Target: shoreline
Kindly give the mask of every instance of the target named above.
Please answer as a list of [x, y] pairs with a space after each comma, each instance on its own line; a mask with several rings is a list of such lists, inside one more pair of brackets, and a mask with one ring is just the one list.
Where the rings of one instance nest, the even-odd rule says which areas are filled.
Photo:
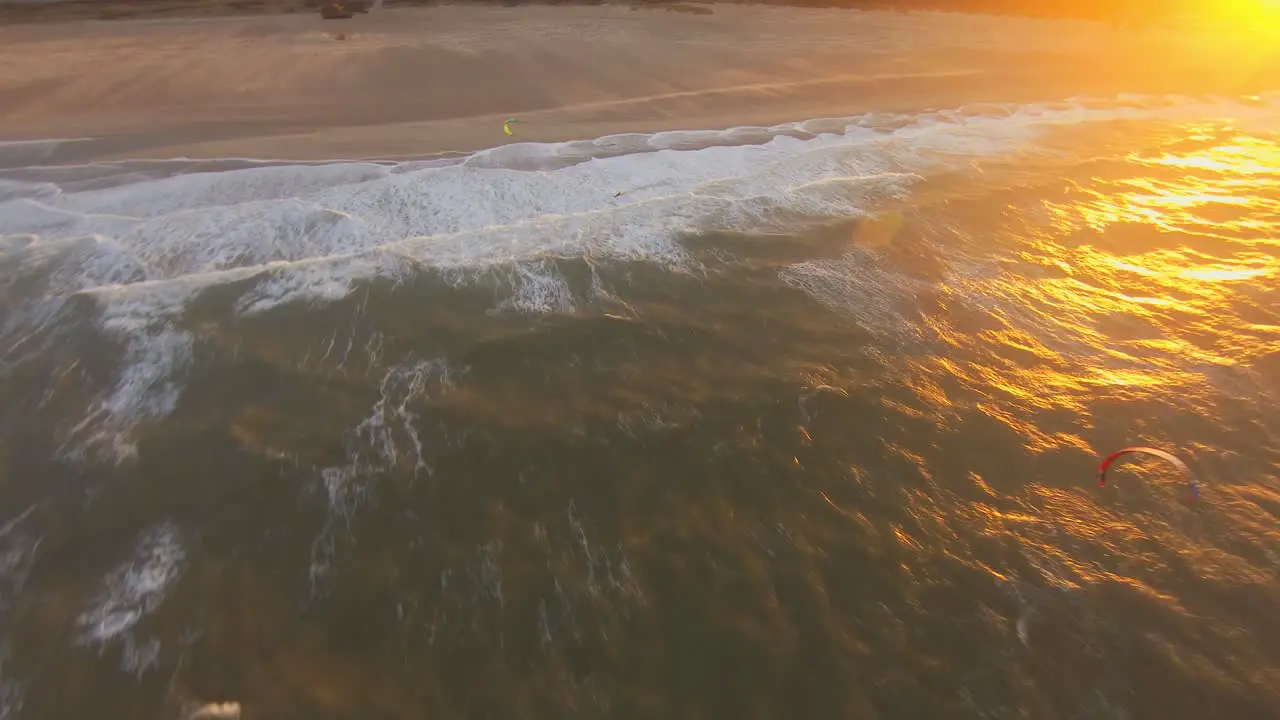
[[[519, 142], [554, 143], [636, 133], [763, 127], [811, 119], [948, 109], [976, 103], [1028, 103], [1122, 94], [1251, 94], [1280, 87], [1280, 61], [1263, 57], [1247, 66], [1238, 48], [1195, 47], [1168, 33], [1123, 31], [1095, 23], [949, 14], [805, 9], [727, 4], [708, 15], [628, 10], [627, 6], [451, 6], [378, 12], [335, 23], [304, 15], [174, 19], [120, 23], [77, 22], [0, 27], [0, 141], [36, 141], [46, 138], [89, 138], [54, 149], [48, 161], [55, 164], [134, 159], [256, 158], [273, 160], [386, 159], [462, 154]], [[503, 135], [502, 122], [517, 117], [513, 136]]]
[[[999, 0], [384, 0], [383, 9], [392, 10], [453, 6], [468, 7], [590, 7], [611, 6], [700, 14], [728, 5], [857, 11], [919, 12], [930, 11], [1032, 18], [1114, 21], [1131, 21], [1143, 13], [1152, 14], [1152, 9], [1115, 7], [1115, 2], [1100, 2], [1061, 7], [1022, 7]], [[77, 21], [133, 21], [157, 19], [189, 19], [307, 14], [316, 15], [325, 0], [0, 0], [0, 22], [31, 24]], [[1130, 5], [1139, 6], [1140, 0], [1130, 0]], [[368, 0], [356, 0], [362, 4], [369, 5]]]

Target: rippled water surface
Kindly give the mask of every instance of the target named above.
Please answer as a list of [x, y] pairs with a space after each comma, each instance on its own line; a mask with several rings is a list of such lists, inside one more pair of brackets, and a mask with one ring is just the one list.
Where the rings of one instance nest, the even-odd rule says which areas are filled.
[[[246, 718], [1275, 717], [1280, 702], [1280, 230], [1280, 99], [1145, 97], [815, 121], [724, 136], [632, 136], [547, 148], [512, 165], [493, 153], [442, 164], [220, 165], [141, 163], [7, 171], [0, 183], [0, 510], [0, 693], [6, 717], [178, 717], [207, 701], [239, 701]], [[1173, 449], [1200, 473], [1202, 501], [1185, 504], [1185, 483], [1170, 468], [1138, 459], [1118, 467], [1107, 489], [1094, 483], [1096, 455], [1133, 443]]]

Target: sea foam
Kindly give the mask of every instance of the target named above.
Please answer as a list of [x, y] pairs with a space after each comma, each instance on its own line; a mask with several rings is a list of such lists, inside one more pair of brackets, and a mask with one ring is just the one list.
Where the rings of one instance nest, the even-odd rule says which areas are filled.
[[[548, 259], [584, 257], [597, 261], [639, 261], [687, 271], [693, 264], [680, 239], [687, 234], [711, 231], [781, 231], [798, 217], [856, 217], [906, 195], [921, 178], [943, 170], [965, 170], [984, 158], [1036, 150], [1036, 138], [1061, 126], [1124, 120], [1169, 120], [1232, 117], [1244, 122], [1275, 118], [1278, 97], [1241, 101], [1163, 97], [1021, 105], [979, 105], [938, 112], [817, 119], [774, 126], [622, 135], [558, 144], [520, 143], [461, 156], [398, 163], [359, 161], [316, 163], [242, 160], [109, 163], [78, 167], [31, 167], [0, 172], [0, 264], [6, 271], [6, 321], [0, 329], [0, 347], [8, 348], [57, 316], [61, 303], [78, 296], [99, 306], [102, 330], [127, 346], [114, 384], [88, 408], [73, 445], [94, 445], [116, 459], [129, 455], [128, 428], [171, 411], [179, 394], [192, 339], [173, 323], [194, 297], [213, 287], [234, 285], [241, 314], [264, 313], [289, 303], [338, 301], [372, 278], [402, 279], [429, 267], [463, 283], [497, 266], [517, 266], [510, 295], [495, 302], [501, 312], [569, 312], [574, 306]], [[801, 266], [786, 279], [803, 288], [849, 287], [824, 269]]]

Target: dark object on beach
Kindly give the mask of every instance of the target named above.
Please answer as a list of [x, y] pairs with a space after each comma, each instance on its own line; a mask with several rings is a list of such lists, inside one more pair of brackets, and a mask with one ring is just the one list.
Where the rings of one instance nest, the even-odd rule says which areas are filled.
[[323, 19], [349, 19], [353, 17], [354, 13], [350, 10], [346, 9], [344, 5], [337, 3], [329, 3], [321, 7], [320, 14]]

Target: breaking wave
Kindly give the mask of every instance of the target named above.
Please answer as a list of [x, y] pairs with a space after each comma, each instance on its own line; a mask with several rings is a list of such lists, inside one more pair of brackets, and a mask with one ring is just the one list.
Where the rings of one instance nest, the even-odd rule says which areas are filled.
[[[252, 316], [292, 302], [327, 302], [344, 298], [370, 279], [402, 282], [429, 268], [457, 284], [471, 283], [501, 267], [511, 281], [495, 308], [519, 312], [565, 312], [575, 307], [569, 290], [544, 261], [553, 258], [648, 262], [680, 272], [698, 270], [680, 240], [690, 234], [718, 231], [772, 232], [801, 221], [860, 216], [909, 191], [924, 175], [957, 170], [1011, 153], [1036, 154], [1035, 139], [1064, 125], [1219, 116], [1267, 122], [1277, 113], [1276, 97], [1247, 103], [1226, 100], [1163, 97], [1026, 105], [984, 105], [916, 115], [880, 114], [726, 130], [612, 136], [584, 142], [509, 145], [460, 158], [394, 163], [283, 164], [251, 161], [138, 161], [86, 167], [34, 167], [4, 172], [0, 180], [0, 293], [6, 311], [0, 339], [5, 349], [1, 374], [18, 363], [25, 349], [47, 346], [61, 330], [84, 327], [82, 317], [66, 323], [69, 302], [90, 303], [100, 330], [120, 343], [123, 364], [65, 440], [70, 456], [100, 449], [99, 457], [120, 459], [131, 455], [130, 426], [160, 418], [174, 407], [192, 351], [192, 332], [179, 321], [194, 299], [209, 291], [232, 294], [235, 313]], [[856, 283], [856, 273], [829, 277], [800, 268], [789, 275], [799, 286], [839, 282], [843, 293], [870, 293], [874, 283]]]

